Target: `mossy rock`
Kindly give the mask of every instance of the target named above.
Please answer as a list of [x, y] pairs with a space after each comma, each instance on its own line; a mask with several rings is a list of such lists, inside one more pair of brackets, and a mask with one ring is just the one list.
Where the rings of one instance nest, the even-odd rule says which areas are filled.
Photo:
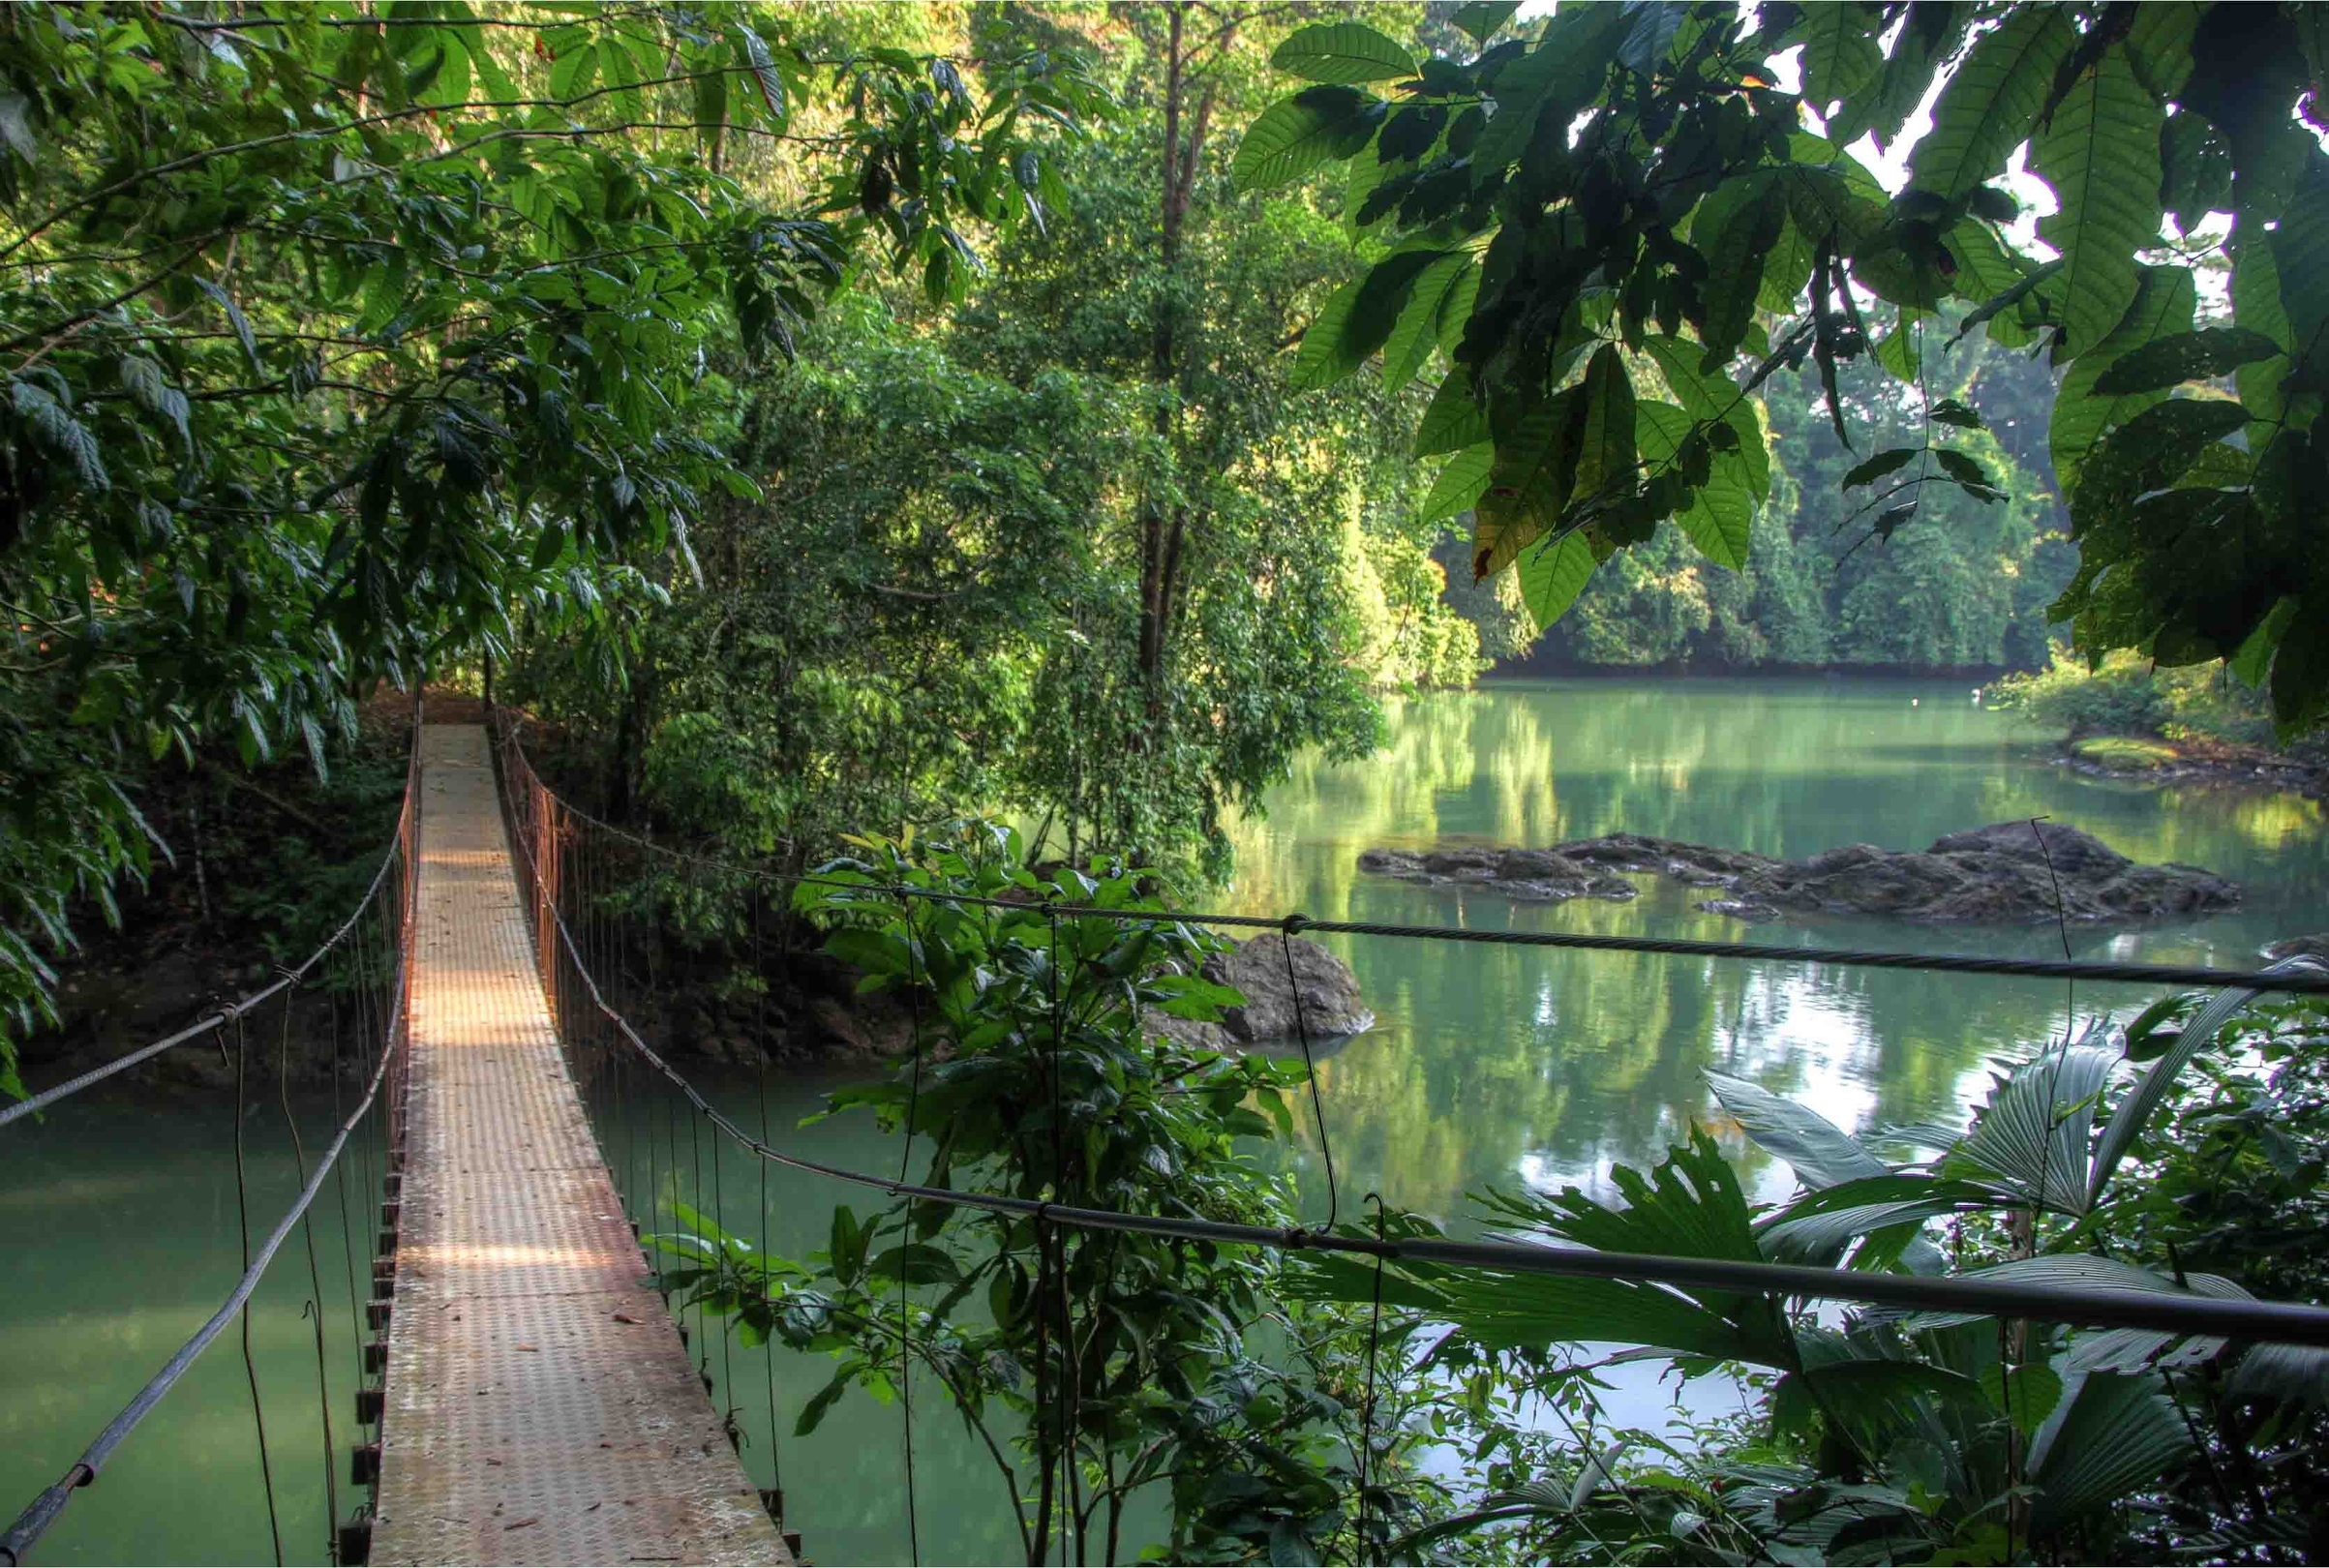
[[2136, 770], [2153, 769], [2176, 762], [2180, 756], [2176, 748], [2163, 741], [2130, 737], [2094, 737], [2075, 741], [2071, 749], [2077, 758], [2116, 769]]

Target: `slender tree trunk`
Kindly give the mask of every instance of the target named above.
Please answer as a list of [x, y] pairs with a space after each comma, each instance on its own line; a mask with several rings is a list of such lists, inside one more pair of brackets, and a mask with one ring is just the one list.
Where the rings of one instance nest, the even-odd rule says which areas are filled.
[[[1164, 278], [1152, 336], [1151, 377], [1160, 389], [1173, 382], [1179, 371], [1179, 308], [1174, 289], [1195, 176], [1209, 130], [1214, 89], [1207, 84], [1189, 117], [1184, 142], [1183, 106], [1190, 88], [1183, 5], [1168, 7], [1160, 236], [1160, 257]], [[1141, 521], [1141, 603], [1137, 672], [1145, 688], [1151, 732], [1163, 724], [1164, 673], [1190, 513], [1177, 507], [1168, 515], [1153, 499], [1144, 509]], [[1155, 434], [1168, 438], [1174, 415], [1161, 396], [1154, 418]], [[1231, 21], [1217, 42], [1225, 47], [1235, 25]]]

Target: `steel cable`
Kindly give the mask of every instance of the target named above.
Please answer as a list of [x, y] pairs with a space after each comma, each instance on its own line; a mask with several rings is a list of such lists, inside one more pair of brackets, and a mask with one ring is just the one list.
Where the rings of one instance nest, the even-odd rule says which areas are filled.
[[[2277, 993], [2329, 995], [2329, 967], [2284, 962], [2264, 970], [2225, 970], [2210, 966], [2024, 959], [1975, 954], [1919, 952], [1545, 931], [1487, 930], [1393, 922], [1304, 920], [1300, 929], [1316, 932], [1495, 946], [1514, 946], [1920, 971], [2197, 987], [2233, 987]], [[1117, 909], [1063, 904], [1039, 906], [1027, 900], [983, 897], [849, 877], [772, 871], [674, 850], [569, 807], [575, 818], [659, 855], [728, 868], [734, 874], [784, 885], [848, 888], [972, 907], [987, 907], [1032, 913], [1041, 906], [1066, 917], [1284, 930], [1287, 917], [1174, 910]], [[510, 744], [523, 763], [513, 733]]]
[[[306, 1213], [347, 1147], [354, 1130], [369, 1114], [397, 1056], [392, 1039], [380, 1056], [364, 1097], [340, 1129], [287, 1212], [259, 1248], [227, 1299], [102, 1431], [61, 1479], [43, 1492], [0, 1536], [0, 1568], [17, 1568], [25, 1554], [69, 1504], [75, 1492], [95, 1482], [113, 1454], [231, 1321], [241, 1313], [276, 1254]], [[401, 1023], [405, 1010], [405, 977], [400, 974], [393, 1016]]]
[[31, 1115], [131, 1068], [238, 1020], [258, 1006], [301, 982], [317, 964], [343, 942], [373, 903], [402, 847], [401, 833], [389, 848], [365, 894], [346, 921], [297, 967], [280, 972], [273, 983], [222, 1007], [179, 1031], [0, 1110], [0, 1127]]
[[[2130, 1289], [2088, 1289], [1969, 1278], [1929, 1278], [1740, 1260], [1609, 1251], [1501, 1241], [1467, 1242], [1437, 1238], [1379, 1239], [1207, 1220], [1137, 1215], [909, 1184], [772, 1149], [719, 1113], [604, 1000], [592, 976], [579, 974], [583, 991], [635, 1052], [721, 1131], [762, 1160], [891, 1194], [1030, 1219], [1081, 1230], [1119, 1231], [1290, 1251], [1313, 1251], [1524, 1274], [1602, 1279], [1919, 1310], [2029, 1317], [2087, 1326], [2134, 1328], [2329, 1346], [2329, 1309], [2296, 1304], [2175, 1295]], [[556, 933], [579, 972], [580, 958], [561, 920]], [[1042, 915], [1044, 908], [998, 900], [964, 899]], [[1347, 923], [1311, 922], [1306, 929], [1355, 929]], [[1148, 911], [1151, 920], [1180, 918]]]

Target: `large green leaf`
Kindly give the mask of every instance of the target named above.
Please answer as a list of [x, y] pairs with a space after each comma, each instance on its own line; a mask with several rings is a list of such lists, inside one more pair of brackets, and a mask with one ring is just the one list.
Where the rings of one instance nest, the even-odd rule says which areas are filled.
[[2087, 456], [2072, 501], [2073, 533], [2081, 536], [2098, 522], [2117, 519], [2141, 497], [2174, 485], [2209, 448], [2246, 425], [2248, 411], [2230, 400], [2176, 399], [2145, 408], [2125, 424], [2115, 427]]
[[[1452, 1286], [1453, 1317], [1463, 1332], [1495, 1345], [1525, 1345], [1590, 1340], [1612, 1340], [1676, 1351], [1743, 1360], [1762, 1366], [1792, 1367], [1797, 1358], [1794, 1337], [1775, 1302], [1762, 1295], [1650, 1286], [1635, 1282], [1492, 1275]], [[1608, 1251], [1676, 1254], [1752, 1261], [1762, 1258], [1744, 1195], [1711, 1137], [1695, 1130], [1687, 1146], [1675, 1148], [1648, 1176], [1620, 1164], [1610, 1173], [1625, 1206], [1608, 1207], [1572, 1187], [1557, 1194], [1490, 1192], [1481, 1199], [1493, 1213], [1568, 1244]]]
[[[1737, 451], [1713, 453], [1708, 484], [1694, 491], [1673, 518], [1697, 549], [1710, 560], [1737, 571], [1746, 563], [1755, 506], [1743, 457]], [[1655, 469], [1671, 464], [1697, 424], [1684, 409], [1664, 402], [1647, 401], [1637, 405], [1637, 445], [1640, 457]]]
[[1271, 55], [1275, 68], [1316, 82], [1350, 84], [1414, 76], [1416, 70], [1412, 56], [1395, 41], [1358, 21], [1345, 21], [1305, 26], [1288, 35]]
[[1492, 577], [1519, 559], [1522, 548], [1559, 526], [1576, 479], [1584, 405], [1581, 392], [1575, 386], [1553, 396], [1525, 416], [1509, 437], [1497, 442], [1497, 457], [1489, 485], [1476, 503], [1473, 561], [1475, 581]]
[[2068, 349], [2080, 353], [2102, 340], [2123, 317], [2136, 287], [2136, 252], [2159, 243], [2160, 132], [2163, 114], [2156, 100], [2139, 84], [2122, 50], [2113, 47], [2076, 82], [2032, 145], [2030, 165], [2056, 192], [2061, 210], [2040, 221], [2039, 233], [2062, 255], [2063, 266], [2052, 292]]
[[1756, 1143], [1787, 1162], [1804, 1187], [1815, 1191], [1860, 1179], [1890, 1176], [1888, 1163], [1816, 1112], [1743, 1079], [1709, 1070], [1703, 1074], [1723, 1105]]
[[1952, 54], [1976, 8], [1928, 0], [1909, 16], [1909, 24], [1901, 30], [1879, 76], [1848, 97], [1827, 123], [1828, 134], [1840, 145], [1857, 141], [1863, 133], [1872, 133], [1880, 143], [1892, 140], [1921, 104], [1937, 70]]
[[2191, 1455], [2192, 1432], [2154, 1377], [2129, 1377], [2092, 1372], [2074, 1389], [2075, 1373], [2065, 1379], [2066, 1398], [2042, 1430], [2032, 1449], [2030, 1475], [2037, 1492], [2031, 1522], [2034, 1532], [2050, 1533], [2082, 1515], [2119, 1506], [2130, 1492], [2165, 1474]]
[[1407, 300], [1383, 345], [1383, 382], [1386, 390], [1395, 390], [1413, 378], [1428, 363], [1432, 351], [1440, 340], [1441, 313], [1464, 274], [1477, 271], [1473, 256], [1467, 253], [1450, 253], [1430, 263], [1416, 280]]
[[1857, 1238], [1976, 1207], [1998, 1207], [2002, 1197], [1993, 1190], [1962, 1180], [1890, 1174], [1850, 1181], [1816, 1192], [1779, 1212], [1761, 1233], [1767, 1251], [1783, 1260], [1829, 1261]]
[[1392, 335], [1410, 305], [1420, 280], [1428, 279], [1442, 261], [1463, 259], [1430, 248], [1396, 252], [1329, 298], [1304, 334], [1291, 376], [1293, 386], [1316, 389], [1355, 373]]
[[1881, 9], [1847, 0], [1809, 8], [1802, 28], [1801, 73], [1804, 101], [1814, 111], [1825, 114], [1835, 101], [1854, 95], [1877, 77], [1885, 63], [1879, 40], [1884, 26]]
[[2192, 68], [2192, 45], [2202, 7], [2198, 0], [2147, 0], [2135, 8], [2135, 16], [2121, 44], [2140, 84], [2150, 93], [2161, 99], [2172, 99], [2181, 91]]
[[[1784, 197], [1792, 224], [1815, 244], [1832, 236], [1841, 254], [1856, 253], [1886, 226], [1885, 196], [1871, 175], [1861, 182], [1866, 170], [1848, 155], [1834, 154], [1835, 163], [1806, 161], [1799, 151], [1798, 160], [1770, 172], [1771, 189]], [[1799, 144], [1815, 138], [1797, 137]]]
[[[2219, 990], [2180, 1032], [2175, 1044], [2154, 1062], [2113, 1110], [2094, 1154], [2088, 1194], [2090, 1205], [2100, 1201], [2105, 1186], [2172, 1088], [2177, 1075], [2258, 994], [2251, 989], [2229, 988]], [[2264, 973], [2295, 973], [2329, 968], [2311, 956], [2297, 955], [2271, 964]]]
[[[1915, 145], [1911, 166], [1913, 186], [1951, 200], [1961, 199], [2004, 171], [2010, 155], [2027, 136], [2045, 101], [2057, 70], [2079, 40], [2068, 13], [2054, 6], [2018, 7], [1975, 45], [1943, 89], [1932, 108], [1933, 128]], [[2156, 195], [2156, 178], [2144, 196]]]
[[1581, 387], [1585, 400], [1575, 487], [1579, 496], [1591, 496], [1618, 486], [1631, 487], [1635, 467], [1636, 439], [1636, 396], [1620, 351], [1616, 344], [1605, 344], [1590, 359]]
[[1704, 349], [1679, 337], [1657, 335], [1647, 338], [1642, 346], [1657, 364], [1661, 376], [1684, 409], [1698, 422], [1722, 420], [1739, 437], [1736, 454], [1742, 465], [1747, 487], [1758, 502], [1768, 497], [1770, 482], [1769, 446], [1752, 400], [1742, 397], [1738, 386], [1725, 373], [1703, 369]]
[[2078, 1216], [2088, 1208], [2089, 1146], [2098, 1098], [2120, 1054], [2098, 1040], [2099, 1027], [2078, 1043], [2052, 1046], [1997, 1080], [1989, 1101], [1977, 1114], [1973, 1128], [1939, 1167], [1944, 1175], [1977, 1174], [2003, 1182], [2028, 1202], [2060, 1214]]
[[1461, 450], [1490, 438], [1488, 415], [1471, 391], [1467, 375], [1459, 371], [1448, 376], [1436, 390], [1420, 421], [1411, 451], [1418, 457]]
[[2317, 146], [2311, 148], [2296, 194], [2269, 238], [2288, 321], [2290, 351], [2299, 377], [2317, 392], [2329, 383], [2329, 158]]
[[2096, 391], [2108, 395], [2166, 390], [2188, 381], [2211, 379], [2283, 353], [2283, 346], [2271, 337], [2241, 327], [2204, 329], [2159, 339], [2117, 359], [2096, 383]]
[[1519, 583], [1524, 602], [1540, 628], [1548, 627], [1569, 609], [1590, 579], [1597, 565], [1592, 547], [1582, 531], [1572, 531], [1554, 539], [1542, 539], [1522, 549], [1519, 558]]
[[2249, 1349], [2239, 1360], [2228, 1381], [2229, 1392], [2238, 1397], [2305, 1404], [2318, 1408], [2329, 1404], [2329, 1351], [2317, 1346], [2284, 1344], [2258, 1344]]
[[2138, 275], [2137, 293], [2119, 323], [2104, 340], [2072, 362], [2058, 390], [2049, 427], [2050, 450], [2057, 476], [2066, 488], [2074, 491], [2080, 467], [2090, 448], [2108, 426], [2125, 421], [2162, 399], [2162, 393], [2141, 393], [2108, 397], [2094, 391], [2101, 377], [2117, 357], [2163, 336], [2191, 331], [2196, 295], [2192, 273], [2183, 267], [2146, 267]]
[[1418, 515], [1417, 522], [1426, 523], [1451, 517], [1472, 506], [1487, 485], [1495, 461], [1494, 443], [1484, 442], [1455, 454], [1440, 469]]
[[1695, 233], [1709, 273], [1705, 286], [1705, 322], [1706, 361], [1711, 368], [1729, 360], [1739, 347], [1751, 321], [1763, 282], [1766, 259], [1779, 241], [1785, 212], [1768, 182], [1757, 181], [1748, 200], [1732, 212], [1712, 238]]
[[1382, 102], [1350, 86], [1316, 86], [1269, 107], [1249, 126], [1230, 164], [1233, 182], [1240, 192], [1261, 191], [1286, 184], [1331, 161], [1355, 154], [1371, 137], [1383, 109]]
[[1351, 375], [1363, 364], [1367, 353], [1353, 350], [1354, 314], [1367, 280], [1358, 278], [1337, 289], [1325, 302], [1304, 331], [1289, 377], [1291, 386], [1308, 389], [1321, 387]]
[[[2235, 383], [2242, 402], [2260, 422], [2281, 419], [2284, 407], [2281, 386], [2291, 366], [2285, 352], [2291, 343], [2290, 322], [2283, 301], [2274, 250], [2269, 234], [2245, 237], [2236, 236], [2231, 248], [2234, 269], [2231, 292], [2235, 321], [2241, 329], [2253, 331], [2281, 347], [2281, 356], [2243, 365], [2236, 373]], [[2257, 432], [2252, 430], [2252, 439], [2260, 447]]]
[[1619, 4], [1564, 7], [1554, 15], [1537, 43], [1526, 53], [1504, 63], [1495, 75], [1491, 94], [1496, 109], [1471, 155], [1475, 182], [1492, 176], [1517, 159], [1529, 142], [1544, 110], [1580, 107], [1599, 86], [1631, 24], [1628, 8]]

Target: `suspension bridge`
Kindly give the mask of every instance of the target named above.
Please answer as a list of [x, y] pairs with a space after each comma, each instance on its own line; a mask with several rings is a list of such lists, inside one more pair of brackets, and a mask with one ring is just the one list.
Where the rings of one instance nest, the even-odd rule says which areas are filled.
[[[182, 1044], [233, 1039], [240, 1099], [243, 1022], [259, 1008], [336, 975], [330, 1016], [335, 1074], [362, 1091], [312, 1165], [299, 1154], [300, 1193], [255, 1251], [230, 1295], [0, 1538], [0, 1568], [27, 1561], [44, 1535], [217, 1338], [247, 1318], [257, 1282], [298, 1235], [315, 1294], [318, 1397], [332, 1402], [314, 1209], [328, 1188], [342, 1215], [351, 1315], [359, 1291], [353, 1243], [376, 1190], [379, 1220], [364, 1311], [349, 1334], [357, 1369], [348, 1483], [370, 1496], [344, 1512], [327, 1463], [331, 1561], [391, 1563], [795, 1562], [801, 1550], [775, 1471], [776, 1385], [768, 1379], [768, 1485], [747, 1464], [733, 1411], [715, 1409], [709, 1343], [729, 1334], [699, 1312], [692, 1336], [656, 1290], [641, 1233], [680, 1191], [718, 1214], [720, 1142], [756, 1161], [765, 1228], [771, 1165], [895, 1195], [1029, 1216], [1071, 1230], [1120, 1230], [1542, 1275], [1576, 1275], [2097, 1325], [2329, 1345], [2329, 1310], [2264, 1302], [1442, 1240], [1378, 1238], [1130, 1214], [928, 1187], [803, 1159], [725, 1115], [647, 1043], [626, 1014], [624, 940], [604, 915], [614, 878], [574, 848], [593, 823], [541, 784], [509, 725], [422, 724], [418, 709], [397, 834], [361, 906], [307, 962], [176, 1033], [0, 1112], [2, 1129]], [[1185, 916], [1211, 924], [1448, 940], [2324, 993], [2329, 973], [2300, 963], [2249, 973], [2163, 966], [2021, 960], [1222, 916]], [[620, 1111], [641, 1082], [665, 1093], [664, 1137]], [[271, 1530], [277, 1486], [257, 1420]], [[711, 1202], [706, 1201], [701, 1139], [713, 1139]], [[1077, 909], [1074, 914], [1154, 920], [1153, 913]]]

